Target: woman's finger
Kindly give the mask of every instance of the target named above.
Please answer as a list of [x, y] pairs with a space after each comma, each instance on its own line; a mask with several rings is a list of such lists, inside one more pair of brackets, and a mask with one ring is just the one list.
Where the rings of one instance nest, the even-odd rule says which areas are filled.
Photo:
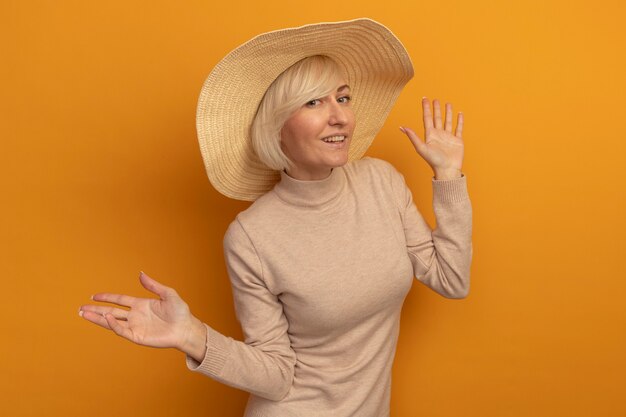
[[433, 100], [434, 112], [434, 127], [437, 129], [442, 129], [443, 127], [441, 111], [439, 100], [435, 99]]
[[106, 313], [112, 314], [115, 318], [124, 320], [128, 320], [129, 311], [123, 309], [110, 306], [83, 305], [80, 310], [84, 312], [87, 311], [102, 315]]
[[457, 125], [456, 129], [455, 134], [458, 138], [462, 138], [463, 125], [464, 123], [463, 113], [459, 112], [457, 119]]
[[142, 271], [140, 274], [140, 281], [142, 285], [149, 291], [159, 296], [163, 301], [169, 296], [176, 294], [175, 290], [160, 283], [150, 277]]
[[78, 314], [86, 320], [93, 323], [106, 329], [111, 330], [110, 325], [109, 327], [108, 323], [103, 315], [91, 311], [81, 310], [80, 310]]
[[433, 127], [433, 117], [429, 100], [425, 97], [422, 98], [423, 114], [423, 120], [425, 132], [425, 134], [427, 137], [430, 131]]
[[446, 103], [445, 118], [445, 131], [452, 133], [453, 118], [452, 105], [451, 103]]
[[417, 152], [421, 155], [423, 150], [424, 144], [422, 140], [417, 135], [413, 130], [407, 127], [400, 127], [400, 130], [408, 136], [410, 140], [413, 144]]
[[127, 339], [132, 340], [133, 333], [128, 326], [127, 322], [123, 321], [122, 322], [115, 319], [115, 317], [111, 314], [105, 314], [104, 317], [108, 325], [112, 331], [118, 335]]
[[96, 301], [105, 302], [116, 304], [122, 306], [131, 307], [137, 302], [138, 298], [126, 295], [120, 294], [103, 293], [99, 293], [92, 296], [92, 300]]
[[79, 313], [83, 318], [97, 325], [114, 332], [118, 335], [133, 341], [132, 337], [133, 335], [126, 321], [119, 321], [111, 313], [100, 314], [90, 311], [81, 309]]

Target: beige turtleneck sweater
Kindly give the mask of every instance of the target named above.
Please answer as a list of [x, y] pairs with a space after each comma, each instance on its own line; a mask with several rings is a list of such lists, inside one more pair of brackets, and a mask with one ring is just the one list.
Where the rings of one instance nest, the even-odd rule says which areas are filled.
[[416, 208], [402, 176], [387, 161], [365, 158], [333, 170], [328, 178], [318, 181], [298, 181], [284, 173], [275, 188], [260, 198], [231, 223], [224, 240], [225, 255], [233, 292], [236, 313], [246, 341], [236, 341], [207, 326], [207, 351], [201, 364], [187, 357], [188, 368], [208, 375], [216, 380], [251, 393], [245, 417], [329, 416], [385, 417], [389, 415], [391, 371], [398, 335], [401, 308], [414, 277], [444, 297], [461, 298], [467, 296], [472, 252], [472, 213], [465, 177], [451, 180], [433, 180], [433, 204], [438, 227], [432, 231]]

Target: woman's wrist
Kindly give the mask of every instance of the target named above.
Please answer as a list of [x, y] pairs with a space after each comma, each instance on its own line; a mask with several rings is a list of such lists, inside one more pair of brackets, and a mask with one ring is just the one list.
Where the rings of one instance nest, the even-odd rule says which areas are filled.
[[206, 353], [206, 346], [207, 330], [205, 325], [193, 315], [191, 321], [178, 349], [198, 362], [202, 362]]
[[461, 170], [457, 169], [446, 169], [442, 170], [434, 170], [435, 179], [438, 180], [446, 180], [457, 179], [462, 177], [462, 173]]

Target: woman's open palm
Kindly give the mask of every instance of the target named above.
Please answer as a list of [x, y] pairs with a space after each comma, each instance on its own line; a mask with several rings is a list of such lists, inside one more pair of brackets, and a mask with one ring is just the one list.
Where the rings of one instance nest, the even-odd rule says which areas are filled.
[[[153, 347], [166, 348], [171, 347], [178, 348], [191, 330], [193, 317], [190, 312], [188, 305], [184, 302], [173, 288], [167, 287], [152, 279], [142, 272], [140, 276], [140, 282], [147, 290], [157, 295], [160, 299], [139, 298], [126, 295], [106, 293], [96, 294], [91, 298], [95, 301], [111, 303], [118, 306], [85, 305], [80, 308], [80, 313], [84, 319], [111, 330], [117, 334], [135, 343]], [[126, 309], [117, 306], [130, 307]]]
[[461, 171], [464, 153], [464, 144], [462, 139], [463, 121], [463, 113], [458, 113], [457, 126], [453, 134], [453, 118], [452, 105], [446, 102], [445, 123], [442, 119], [441, 108], [438, 100], [433, 100], [434, 115], [429, 102], [427, 98], [422, 99], [425, 140], [423, 142], [412, 129], [404, 127], [400, 129], [409, 137], [419, 155], [425, 159], [434, 171]]

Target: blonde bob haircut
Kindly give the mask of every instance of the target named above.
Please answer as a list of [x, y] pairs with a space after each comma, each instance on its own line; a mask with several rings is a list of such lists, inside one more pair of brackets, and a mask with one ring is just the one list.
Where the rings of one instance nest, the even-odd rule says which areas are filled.
[[327, 56], [315, 55], [303, 59], [295, 63], [277, 77], [267, 90], [260, 104], [250, 129], [250, 134], [254, 151], [261, 161], [270, 168], [279, 171], [292, 167], [293, 163], [284, 153], [281, 146], [281, 130], [287, 120], [299, 109], [309, 101], [326, 96], [336, 89], [343, 76], [343, 72], [337, 63]]

